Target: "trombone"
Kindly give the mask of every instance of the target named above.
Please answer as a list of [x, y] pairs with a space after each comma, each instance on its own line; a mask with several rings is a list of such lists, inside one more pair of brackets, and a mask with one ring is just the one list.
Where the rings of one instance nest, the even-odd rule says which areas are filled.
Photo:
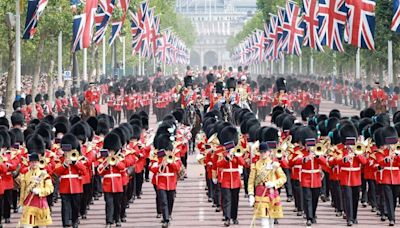
[[390, 155], [393, 156], [399, 156], [400, 154], [400, 142], [397, 143], [391, 146], [390, 151]]

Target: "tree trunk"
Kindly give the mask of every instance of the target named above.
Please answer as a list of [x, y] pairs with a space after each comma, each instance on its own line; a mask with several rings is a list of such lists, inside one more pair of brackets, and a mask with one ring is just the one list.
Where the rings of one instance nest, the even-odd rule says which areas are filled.
[[[38, 90], [41, 70], [41, 66], [44, 49], [45, 44], [45, 40], [46, 36], [44, 31], [41, 32], [39, 44], [37, 51], [35, 66], [34, 71], [32, 86], [32, 92], [31, 94], [34, 102], [35, 96], [38, 94], [39, 91]], [[33, 101], [32, 104], [32, 115], [35, 119], [37, 115], [36, 108], [34, 107], [34, 103]]]
[[47, 78], [47, 83], [48, 87], [47, 89], [47, 93], [49, 96], [49, 100], [53, 108], [54, 99], [54, 95], [53, 97], [54, 91], [54, 86], [53, 88], [54, 82], [54, 74], [53, 72], [55, 64], [55, 61], [51, 58], [49, 70]]
[[13, 102], [15, 99], [15, 63], [16, 59], [15, 52], [15, 34], [13, 31], [9, 30], [8, 40], [9, 50], [9, 62], [7, 79], [6, 96], [5, 105], [6, 103], [6, 114], [8, 117], [12, 115], [13, 109]]
[[100, 81], [101, 69], [99, 61], [99, 50], [98, 46], [96, 46], [94, 55], [95, 63], [96, 73], [95, 77], [95, 81], [99, 82]]

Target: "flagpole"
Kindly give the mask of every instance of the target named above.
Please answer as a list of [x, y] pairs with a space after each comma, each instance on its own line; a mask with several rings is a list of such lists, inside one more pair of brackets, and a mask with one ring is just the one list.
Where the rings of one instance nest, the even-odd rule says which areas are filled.
[[16, 29], [15, 37], [16, 35], [15, 48], [16, 55], [15, 62], [16, 60], [15, 67], [15, 78], [16, 94], [18, 97], [21, 93], [22, 88], [21, 81], [21, 39], [20, 10], [20, 0], [16, 0], [16, 19], [15, 23]]
[[335, 51], [334, 54], [334, 61], [333, 72], [335, 79], [337, 76], [337, 56]]
[[271, 75], [273, 75], [274, 71], [274, 60], [271, 60], [270, 74]]
[[283, 55], [281, 62], [281, 74], [284, 74], [285, 72], [285, 55]]
[[138, 71], [139, 76], [143, 75], [142, 74], [141, 68], [142, 66], [141, 61], [141, 57], [140, 52], [138, 56], [139, 58], [139, 64], [138, 68], [139, 66]]
[[299, 73], [302, 74], [303, 73], [302, 60], [302, 56], [300, 56], [299, 59]]
[[311, 48], [310, 63], [310, 74], [314, 74], [314, 60], [313, 55], [313, 51]]
[[360, 79], [360, 48], [357, 49], [356, 62], [356, 79]]
[[63, 35], [61, 30], [58, 37], [58, 72], [57, 83], [59, 87], [62, 87], [63, 82], [62, 81], [62, 72], [63, 68], [62, 63], [62, 41]]
[[291, 59], [290, 68], [290, 72], [292, 75], [294, 71], [293, 66], [293, 55], [291, 55]]
[[388, 83], [387, 83], [388, 85], [392, 83], [393, 83], [394, 78], [393, 77], [393, 45], [392, 40], [389, 40], [388, 43]]
[[105, 77], [106, 73], [106, 42], [105, 38], [103, 38], [102, 51], [102, 68], [103, 74]]
[[122, 36], [122, 42], [123, 48], [122, 55], [123, 53], [122, 59], [122, 63], [123, 67], [122, 65], [123, 71], [123, 77], [125, 77], [126, 73], [126, 49], [125, 51], [126, 47], [126, 37], [124, 36]]
[[87, 68], [87, 48], [84, 48], [83, 51], [83, 81], [86, 82], [88, 81]]

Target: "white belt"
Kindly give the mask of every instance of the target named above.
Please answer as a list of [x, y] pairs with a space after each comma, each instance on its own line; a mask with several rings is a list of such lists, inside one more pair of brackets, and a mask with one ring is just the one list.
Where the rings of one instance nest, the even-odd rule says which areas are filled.
[[14, 173], [10, 172], [6, 172], [6, 175], [12, 175]]
[[302, 167], [302, 165], [297, 165], [293, 166], [293, 168], [301, 169]]
[[159, 176], [165, 177], [172, 176], [176, 175], [173, 173], [158, 173], [157, 176], [158, 176], [161, 177]]
[[341, 170], [346, 171], [360, 171], [361, 170], [360, 167], [341, 167]]
[[104, 175], [104, 178], [110, 178], [117, 177], [121, 177], [121, 174], [117, 173], [111, 173], [113, 174], [108, 174]]
[[400, 170], [400, 168], [398, 167], [383, 167], [383, 170], [392, 170], [390, 171]]
[[237, 168], [230, 168], [226, 169], [223, 169], [222, 172], [239, 172], [239, 169]]
[[310, 174], [314, 173], [318, 173], [321, 171], [319, 169], [309, 170], [304, 170], [304, 169], [300, 171], [303, 173], [310, 173]]
[[68, 179], [76, 178], [80, 178], [80, 176], [76, 174], [66, 174], [68, 175], [63, 175], [59, 178], [64, 179], [70, 178]]

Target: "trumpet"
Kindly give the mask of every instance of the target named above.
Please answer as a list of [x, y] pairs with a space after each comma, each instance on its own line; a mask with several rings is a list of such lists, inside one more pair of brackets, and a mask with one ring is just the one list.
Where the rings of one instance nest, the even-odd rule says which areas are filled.
[[366, 146], [362, 143], [356, 143], [356, 145], [352, 146], [352, 149], [355, 155], [363, 155], [365, 152]]
[[326, 154], [328, 150], [326, 146], [324, 146], [326, 145], [322, 143], [318, 143], [313, 147], [312, 152], [317, 156], [322, 156]]
[[233, 155], [236, 157], [243, 157], [245, 153], [245, 151], [243, 147], [241, 146], [236, 146], [238, 147], [234, 148]]
[[176, 158], [175, 153], [168, 153], [167, 155], [166, 153], [165, 159], [167, 160], [164, 160], [168, 163], [166, 164], [173, 164], [171, 163], [175, 162]]
[[67, 156], [68, 160], [72, 161], [72, 163], [76, 163], [80, 158], [80, 155], [78, 151], [77, 150], [73, 150], [69, 152]]

